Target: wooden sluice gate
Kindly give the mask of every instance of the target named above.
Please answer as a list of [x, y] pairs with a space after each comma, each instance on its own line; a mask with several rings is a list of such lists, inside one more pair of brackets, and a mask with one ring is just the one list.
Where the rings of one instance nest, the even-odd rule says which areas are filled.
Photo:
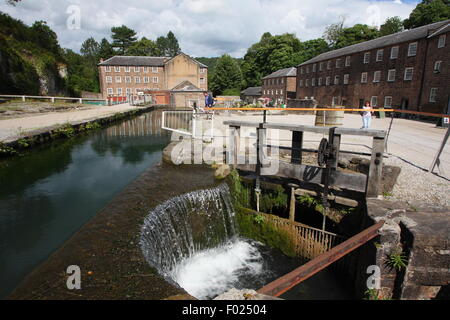
[[[280, 230], [287, 232], [292, 240], [296, 254], [300, 257], [311, 260], [302, 266], [262, 288], [258, 292], [262, 294], [278, 296], [332, 264], [339, 260], [333, 267], [337, 270], [345, 268], [350, 259], [341, 259], [375, 237], [385, 221], [381, 221], [347, 240], [342, 236], [326, 231], [325, 223], [330, 199], [335, 201], [343, 198], [331, 193], [338, 189], [360, 194], [360, 198], [376, 198], [382, 193], [382, 178], [383, 158], [385, 147], [386, 132], [381, 130], [342, 128], [335, 128], [290, 124], [245, 122], [241, 121], [225, 121], [224, 124], [229, 126], [230, 132], [226, 157], [227, 163], [241, 171], [250, 172], [255, 179], [255, 194], [261, 193], [260, 180], [267, 177], [275, 177], [285, 179], [291, 189], [291, 209], [295, 204], [295, 196], [301, 192], [312, 192], [302, 189], [306, 184], [317, 186], [321, 191], [322, 204], [324, 208], [322, 230], [299, 223], [295, 221], [295, 211], [290, 213], [289, 220], [270, 215], [265, 215], [266, 219]], [[338, 170], [338, 162], [341, 149], [341, 135], [358, 135], [372, 138], [372, 148], [368, 175], [362, 173], [342, 171]], [[290, 162], [280, 161], [271, 154], [270, 149], [279, 147], [268, 143], [267, 134], [268, 129], [291, 131], [292, 135], [289, 147], [282, 148], [291, 150], [291, 157]], [[241, 131], [242, 127], [256, 128], [256, 163], [252, 164], [242, 160], [242, 155], [240, 151]], [[317, 133], [329, 136], [321, 140], [317, 153], [318, 162], [317, 166], [302, 163], [302, 153], [312, 151], [303, 147], [305, 132]], [[352, 199], [348, 199], [347, 203], [358, 203]]]

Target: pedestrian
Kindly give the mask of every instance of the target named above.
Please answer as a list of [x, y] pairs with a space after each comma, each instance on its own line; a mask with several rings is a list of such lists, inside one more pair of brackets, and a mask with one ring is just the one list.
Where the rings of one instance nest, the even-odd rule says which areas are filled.
[[369, 101], [366, 101], [364, 107], [363, 105], [363, 110], [365, 110], [366, 111], [362, 111], [361, 113], [363, 125], [364, 126], [360, 129], [369, 129], [371, 124], [371, 120], [374, 113], [375, 112], [369, 110], [372, 109], [371, 104]]

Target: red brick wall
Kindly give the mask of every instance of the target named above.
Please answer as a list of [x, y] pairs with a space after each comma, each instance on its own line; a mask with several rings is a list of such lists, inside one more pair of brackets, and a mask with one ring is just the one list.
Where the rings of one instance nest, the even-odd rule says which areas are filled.
[[[333, 97], [338, 97], [339, 103], [349, 107], [358, 107], [360, 100], [371, 100], [372, 95], [378, 97], [378, 106], [384, 106], [385, 96], [392, 96], [392, 107], [400, 108], [403, 101], [408, 100], [408, 110], [419, 110], [419, 94], [422, 89], [422, 79], [427, 48], [427, 39], [416, 40], [418, 44], [416, 56], [408, 57], [408, 44], [416, 41], [397, 44], [394, 46], [399, 46], [398, 59], [390, 59], [391, 46], [370, 50], [370, 62], [364, 65], [363, 61], [365, 52], [351, 54], [351, 63], [349, 67], [345, 67], [345, 56], [332, 59], [331, 70], [327, 70], [327, 60], [325, 61], [323, 71], [319, 71], [319, 63], [317, 63], [316, 72], [312, 72], [312, 64], [309, 65], [309, 74], [306, 73], [306, 66], [297, 67], [297, 99], [314, 97], [318, 102], [320, 106], [327, 106], [332, 104]], [[413, 77], [412, 81], [404, 81], [404, 73], [406, 67], [414, 67]], [[395, 82], [388, 82], [387, 78], [389, 69], [396, 69]], [[380, 82], [373, 83], [374, 71], [381, 71]], [[383, 61], [376, 61], [377, 51], [384, 48]], [[367, 83], [361, 83], [361, 75], [364, 71], [368, 73]], [[343, 81], [344, 74], [349, 74], [349, 84], [344, 86]], [[338, 58], [342, 59], [342, 68], [336, 68], [336, 62]], [[325, 85], [327, 76], [332, 77], [330, 86]], [[339, 85], [334, 85], [334, 78], [337, 74], [339, 78]], [[321, 76], [323, 85], [318, 86], [317, 82]], [[316, 78], [316, 86], [312, 87], [312, 78]], [[309, 87], [305, 87], [305, 80], [309, 78]], [[423, 106], [424, 112], [430, 106]], [[302, 79], [303, 87], [299, 86]], [[302, 67], [304, 71], [302, 75], [301, 71]]]
[[[287, 91], [295, 91], [296, 85], [296, 77], [278, 77], [276, 78], [264, 79], [262, 87], [262, 97], [267, 97], [277, 99], [282, 99], [285, 103], [287, 100]], [[276, 93], [278, 89], [278, 94]], [[282, 89], [282, 94], [281, 92]], [[273, 95], [272, 93], [273, 90]]]

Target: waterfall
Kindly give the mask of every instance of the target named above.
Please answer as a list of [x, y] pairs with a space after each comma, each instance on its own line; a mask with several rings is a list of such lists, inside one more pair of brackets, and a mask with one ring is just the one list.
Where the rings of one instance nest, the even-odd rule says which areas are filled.
[[167, 279], [176, 283], [193, 295], [200, 299], [211, 298], [223, 292], [232, 287], [239, 287], [243, 279], [254, 279], [263, 273], [263, 259], [258, 247], [262, 246], [256, 242], [239, 238], [235, 221], [235, 214], [229, 189], [225, 183], [215, 188], [191, 192], [173, 198], [156, 207], [146, 218], [142, 227], [140, 245], [145, 258], [149, 264], [157, 269], [159, 273]]

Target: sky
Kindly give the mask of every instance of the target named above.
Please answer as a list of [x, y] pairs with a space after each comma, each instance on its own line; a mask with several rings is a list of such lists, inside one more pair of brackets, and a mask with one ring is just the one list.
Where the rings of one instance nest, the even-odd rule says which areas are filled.
[[201, 0], [34, 0], [23, 0], [15, 6], [8, 5], [5, 0], [0, 0], [0, 11], [5, 12], [29, 25], [38, 20], [44, 20], [57, 34], [61, 46], [78, 52], [84, 40], [92, 36], [98, 41], [105, 37], [110, 41], [111, 27], [125, 25], [135, 30], [139, 38], [144, 36], [153, 40], [171, 30], [178, 38], [182, 51], [194, 57], [215, 57], [226, 53], [236, 57], [243, 57], [250, 46], [258, 41], [263, 33], [269, 32], [273, 35], [285, 33], [295, 33], [300, 40], [304, 41], [314, 39], [322, 36], [326, 26], [345, 17], [345, 26], [352, 26], [358, 22], [378, 27], [388, 17], [399, 16], [403, 19], [408, 17], [419, 1], [415, 0]]

